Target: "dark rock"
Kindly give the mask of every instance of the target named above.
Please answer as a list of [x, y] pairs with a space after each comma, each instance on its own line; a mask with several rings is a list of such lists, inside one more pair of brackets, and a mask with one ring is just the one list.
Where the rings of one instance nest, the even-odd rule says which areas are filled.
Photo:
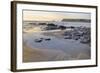
[[52, 39], [49, 38], [44, 39], [48, 41]]
[[35, 42], [40, 43], [38, 42], [42, 42], [42, 39], [35, 39]]

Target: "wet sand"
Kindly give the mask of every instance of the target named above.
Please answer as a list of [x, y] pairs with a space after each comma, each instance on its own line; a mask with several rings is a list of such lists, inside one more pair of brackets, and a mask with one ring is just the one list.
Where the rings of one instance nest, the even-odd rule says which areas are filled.
[[86, 54], [82, 53], [81, 53], [77, 55], [77, 56], [73, 58], [71, 55], [67, 54], [64, 52], [60, 50], [55, 50], [45, 49], [31, 48], [24, 44], [23, 49], [23, 62], [34, 62], [47, 61], [59, 61], [63, 60], [61, 61], [66, 60], [76, 60], [81, 59], [79, 60], [84, 59], [88, 59], [91, 57]]
[[45, 49], [31, 48], [24, 44], [23, 49], [23, 62], [33, 62], [46, 61], [53, 61], [62, 60], [66, 60], [70, 58], [70, 56], [63, 52], [58, 50], [53, 50]]

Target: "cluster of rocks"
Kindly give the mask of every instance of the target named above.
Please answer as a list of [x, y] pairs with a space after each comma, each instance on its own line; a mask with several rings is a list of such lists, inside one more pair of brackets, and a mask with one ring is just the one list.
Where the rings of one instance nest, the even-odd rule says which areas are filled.
[[58, 29], [65, 30], [67, 28], [64, 26], [60, 25], [56, 25], [52, 23], [51, 23], [47, 24], [47, 26], [43, 29], [46, 30], [53, 30]]
[[88, 27], [74, 27], [76, 28], [72, 28], [74, 29], [70, 31], [66, 31], [63, 33], [63, 37], [64, 35], [65, 39], [69, 39], [80, 40], [80, 43], [89, 44], [90, 46], [91, 39], [90, 34], [91, 36], [90, 30], [92, 30]]

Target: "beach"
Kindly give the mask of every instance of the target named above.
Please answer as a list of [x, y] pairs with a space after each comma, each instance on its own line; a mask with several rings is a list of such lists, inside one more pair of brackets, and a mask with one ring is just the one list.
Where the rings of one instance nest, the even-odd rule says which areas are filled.
[[24, 44], [23, 49], [23, 62], [33, 62], [46, 61], [52, 61], [63, 60], [67, 59], [66, 60], [70, 58], [70, 56], [60, 50], [61, 51], [57, 50], [43, 49], [35, 48], [31, 48]]
[[67, 51], [65, 51], [65, 52], [61, 50], [51, 49], [45, 49], [41, 48], [43, 49], [39, 48], [30, 48], [28, 45], [24, 44], [23, 47], [23, 62], [36, 62], [49, 61], [58, 61], [71, 60], [79, 60], [86, 59], [90, 59], [90, 53], [86, 52], [83, 51], [82, 53], [82, 51], [78, 53], [76, 53], [77, 49], [76, 52], [74, 49], [73, 53], [69, 53], [71, 54], [67, 53]]
[[[84, 43], [84, 40], [82, 44], [80, 41], [82, 40], [80, 38], [76, 39], [75, 40], [75, 35], [77, 36], [84, 37], [79, 35], [82, 33], [79, 34], [78, 32], [80, 31], [85, 32], [87, 32], [87, 29], [89, 30], [88, 26], [87, 28], [76, 27], [72, 30], [72, 29], [69, 30], [68, 28], [63, 30], [59, 29], [49, 30], [42, 30], [42, 27], [38, 26], [40, 27], [34, 25], [34, 27], [26, 28], [28, 29], [24, 28], [23, 33], [23, 62], [34, 62], [49, 61], [62, 61], [67, 60], [65, 61], [70, 60], [83, 60], [90, 59], [91, 57], [91, 46], [87, 44], [89, 43]], [[71, 33], [72, 37], [66, 37], [70, 35], [71, 34], [67, 34], [68, 32]], [[87, 33], [85, 36], [89, 37], [89, 32], [87, 36]], [[78, 34], [75, 34], [76, 33]]]

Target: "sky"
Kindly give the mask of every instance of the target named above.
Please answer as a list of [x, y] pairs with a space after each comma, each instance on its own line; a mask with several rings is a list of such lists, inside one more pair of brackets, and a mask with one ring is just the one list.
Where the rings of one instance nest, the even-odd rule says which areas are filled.
[[86, 13], [72, 12], [61, 12], [47, 11], [34, 11], [28, 10], [24, 10], [23, 13], [23, 20], [26, 21], [61, 21], [63, 19], [91, 19], [91, 14], [90, 13]]

